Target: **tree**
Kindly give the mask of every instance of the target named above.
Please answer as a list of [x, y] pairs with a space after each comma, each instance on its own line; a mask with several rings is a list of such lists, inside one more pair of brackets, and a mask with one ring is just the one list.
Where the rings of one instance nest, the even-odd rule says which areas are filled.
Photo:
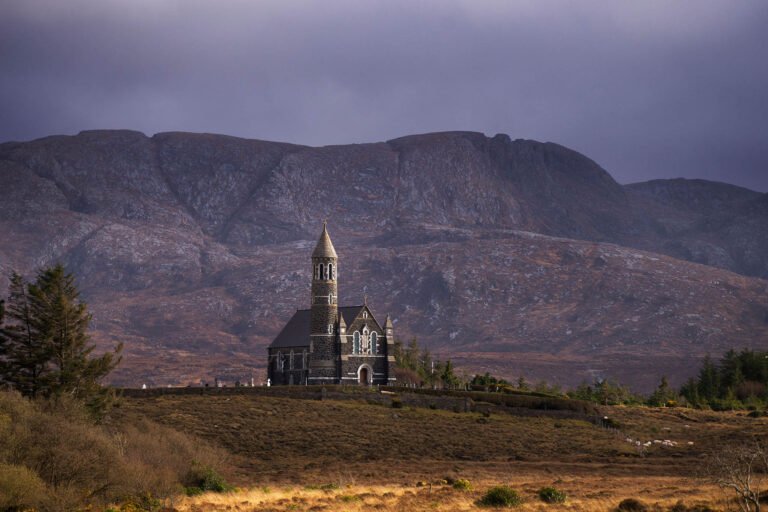
[[461, 380], [455, 375], [453, 366], [452, 362], [449, 358], [446, 363], [443, 367], [440, 375], [440, 379], [444, 387], [449, 388], [456, 388], [461, 384]]
[[12, 273], [7, 304], [4, 314], [8, 321], [0, 329], [0, 354], [4, 360], [0, 370], [2, 374], [1, 380], [9, 384], [24, 395], [33, 398], [50, 390], [50, 367], [51, 351], [43, 333], [40, 332], [33, 316], [33, 301], [27, 285], [19, 274]]
[[724, 489], [729, 489], [736, 493], [739, 506], [742, 512], [759, 512], [761, 508], [760, 500], [761, 492], [768, 484], [768, 451], [757, 439], [748, 444], [725, 446], [721, 451], [711, 454], [708, 459], [706, 467], [707, 474], [711, 481]]
[[705, 401], [709, 402], [718, 397], [719, 392], [720, 382], [718, 370], [712, 362], [710, 356], [706, 355], [699, 374], [698, 385], [699, 396]]
[[662, 407], [666, 405], [671, 401], [675, 400], [676, 396], [674, 390], [670, 387], [666, 376], [662, 376], [660, 383], [656, 390], [651, 395], [648, 400], [648, 405], [658, 407]]
[[7, 315], [12, 322], [2, 329], [2, 340], [6, 354], [2, 377], [24, 395], [33, 397], [41, 394], [48, 397], [66, 394], [84, 401], [93, 412], [100, 413], [111, 399], [111, 393], [100, 385], [101, 381], [120, 361], [121, 343], [114, 350], [97, 357], [91, 356], [94, 348], [87, 331], [91, 320], [86, 304], [81, 301], [72, 274], [67, 274], [62, 264], [40, 271], [34, 283], [26, 284], [18, 274], [12, 275], [11, 292], [8, 300]]

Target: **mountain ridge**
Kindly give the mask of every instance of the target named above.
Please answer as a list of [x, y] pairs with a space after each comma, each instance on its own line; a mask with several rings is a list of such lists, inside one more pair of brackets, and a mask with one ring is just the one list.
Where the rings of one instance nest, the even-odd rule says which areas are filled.
[[[490, 365], [496, 373], [516, 372], [571, 384], [596, 372], [610, 377], [629, 356], [641, 358], [630, 379], [644, 388], [653, 384], [642, 368], [667, 366], [682, 376], [702, 354], [739, 346], [767, 346], [768, 312], [765, 278], [768, 274], [768, 194], [703, 180], [670, 180], [621, 185], [594, 161], [561, 145], [471, 132], [445, 132], [408, 136], [375, 143], [314, 147], [207, 134], [167, 132], [148, 137], [139, 132], [115, 130], [0, 144], [0, 184], [0, 291], [4, 290], [11, 267], [29, 274], [42, 265], [61, 260], [76, 273], [95, 314], [94, 335], [101, 345], [126, 340], [126, 362], [115, 378], [120, 382], [186, 382], [237, 362], [261, 371], [264, 347], [289, 312], [307, 305], [309, 253], [324, 218], [340, 254], [340, 294], [366, 295], [400, 319], [400, 336], [414, 336], [477, 371], [488, 365], [489, 346], [504, 364]], [[472, 325], [472, 318], [495, 317], [496, 323]], [[572, 377], [557, 369], [580, 368]], [[668, 291], [654, 289], [654, 279]], [[667, 309], [681, 317], [665, 317]], [[702, 332], [687, 323], [706, 326]], [[728, 303], [727, 314], [716, 310]]]

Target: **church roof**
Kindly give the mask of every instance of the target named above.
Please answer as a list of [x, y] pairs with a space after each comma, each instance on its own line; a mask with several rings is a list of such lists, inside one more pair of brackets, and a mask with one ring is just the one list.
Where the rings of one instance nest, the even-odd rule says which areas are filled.
[[[297, 310], [291, 318], [270, 345], [269, 348], [281, 348], [309, 346], [311, 325], [311, 309]], [[356, 306], [338, 307], [340, 317], [348, 324], [352, 323], [363, 307], [363, 305]]]
[[312, 258], [318, 257], [337, 258], [337, 254], [334, 248], [326, 228], [326, 224], [324, 223], [322, 232], [315, 248], [312, 254]]

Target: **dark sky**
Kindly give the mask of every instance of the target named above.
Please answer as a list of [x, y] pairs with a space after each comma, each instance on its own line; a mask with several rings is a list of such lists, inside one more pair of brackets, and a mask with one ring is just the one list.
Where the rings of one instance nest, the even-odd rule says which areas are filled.
[[414, 133], [448, 130], [471, 130], [561, 143], [589, 155], [623, 183], [662, 177], [697, 177], [734, 183], [768, 192], [768, 2], [761, 0], [520, 1], [444, 0], [423, 1], [149, 0], [0, 0], [0, 140], [26, 140], [52, 134], [73, 134], [88, 128], [132, 128], [149, 134], [171, 130], [218, 133], [315, 145], [378, 141]]

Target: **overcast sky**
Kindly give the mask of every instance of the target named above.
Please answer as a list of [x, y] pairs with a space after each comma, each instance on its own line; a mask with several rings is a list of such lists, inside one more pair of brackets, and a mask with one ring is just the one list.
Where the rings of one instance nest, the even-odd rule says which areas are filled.
[[27, 140], [53, 134], [74, 134], [84, 129], [131, 128], [150, 134], [162, 131], [209, 132], [314, 145], [378, 141], [425, 131], [468, 130], [561, 143], [593, 158], [622, 183], [665, 177], [697, 177], [729, 182], [768, 192], [768, 2], [763, 0], [511, 1], [435, 1], [143, 0], [0, 0], [0, 140]]

